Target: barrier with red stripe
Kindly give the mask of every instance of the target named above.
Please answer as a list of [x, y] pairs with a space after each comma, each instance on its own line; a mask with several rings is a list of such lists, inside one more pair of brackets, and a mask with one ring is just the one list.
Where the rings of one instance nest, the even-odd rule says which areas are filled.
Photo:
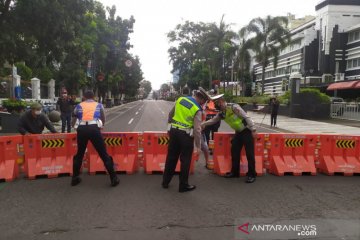
[[22, 151], [23, 137], [21, 136], [4, 136], [0, 137], [0, 180], [4, 180], [7, 182], [12, 181], [16, 178], [17, 178], [19, 174], [19, 170], [17, 162], [20, 159], [22, 159]]
[[[168, 149], [169, 137], [167, 132], [144, 132], [143, 137], [144, 140], [143, 145], [144, 167], [144, 171], [148, 174], [153, 174], [151, 173], [159, 172], [163, 173], [165, 165]], [[193, 154], [191, 163], [190, 168], [191, 175], [194, 171], [194, 163], [198, 158], [198, 154]], [[180, 161], [178, 161], [175, 172], [180, 172]]]
[[57, 177], [60, 174], [72, 175], [73, 171], [73, 157], [76, 153], [77, 149], [76, 133], [69, 133], [67, 134], [50, 134], [28, 135], [24, 135], [24, 146], [25, 156], [24, 169], [26, 176], [30, 179], [35, 179], [36, 177], [45, 175], [49, 178]]
[[265, 163], [270, 173], [280, 176], [282, 176], [287, 173], [297, 176], [304, 173], [308, 173], [312, 175], [316, 175], [315, 160], [315, 150], [317, 142], [318, 135], [312, 134], [270, 134], [269, 139], [271, 145], [268, 150], [269, 158], [269, 162]]
[[354, 174], [360, 174], [360, 136], [352, 136], [330, 135], [321, 135], [320, 140], [321, 146], [319, 150], [319, 162], [317, 166], [318, 170], [323, 173], [330, 175], [334, 175], [335, 173], [339, 173], [347, 176], [351, 176]]
[[[113, 157], [115, 171], [120, 172], [125, 172], [128, 174], [132, 174], [138, 171], [139, 167], [138, 150], [139, 146], [138, 139], [140, 133], [136, 132], [104, 132], [102, 134], [104, 139], [108, 154]], [[99, 156], [96, 150], [89, 141], [87, 148], [88, 161], [87, 165], [89, 174], [95, 174], [98, 172], [106, 172], [103, 162]]]
[[[214, 165], [214, 172], [219, 175], [222, 176], [231, 171], [232, 160], [231, 159], [231, 141], [234, 136], [234, 133], [218, 132], [214, 134], [214, 145], [215, 145], [213, 153]], [[264, 172], [263, 164], [264, 150], [264, 134], [257, 134], [255, 141], [254, 139], [255, 155], [255, 167], [257, 176], [262, 176]], [[246, 156], [245, 147], [243, 147], [241, 151], [240, 164], [240, 176], [245, 176], [248, 170], [248, 165]]]

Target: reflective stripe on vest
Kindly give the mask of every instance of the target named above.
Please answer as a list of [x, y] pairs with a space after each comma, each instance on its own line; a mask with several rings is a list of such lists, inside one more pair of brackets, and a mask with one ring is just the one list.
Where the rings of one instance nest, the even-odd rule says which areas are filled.
[[227, 106], [224, 120], [230, 127], [236, 131], [242, 131], [245, 127], [242, 121], [243, 119], [235, 114], [233, 110], [232, 106]]
[[172, 125], [179, 128], [191, 128], [193, 127], [194, 119], [195, 116], [198, 111], [201, 110], [200, 106], [191, 98], [185, 97], [181, 97], [176, 101], [175, 108], [175, 112], [172, 121], [171, 125]]
[[81, 102], [78, 106], [78, 118], [83, 121], [90, 121], [100, 119], [100, 114], [101, 104], [98, 103], [94, 101], [83, 101], [85, 102]]

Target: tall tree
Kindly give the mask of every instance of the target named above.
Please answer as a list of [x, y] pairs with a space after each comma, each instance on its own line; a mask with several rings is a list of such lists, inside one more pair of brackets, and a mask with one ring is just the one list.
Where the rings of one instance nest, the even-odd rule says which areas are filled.
[[247, 85], [247, 80], [250, 80], [249, 75], [250, 77], [250, 75], [251, 53], [250, 53], [252, 46], [252, 41], [246, 39], [242, 37], [240, 33], [239, 33], [238, 37], [239, 45], [237, 45], [237, 50], [235, 56], [234, 66], [234, 71], [238, 73], [237, 75], [239, 78], [241, 83], [242, 91], [242, 92], [243, 97], [245, 93], [245, 89]]
[[209, 24], [208, 31], [204, 34], [203, 39], [203, 52], [208, 52], [208, 58], [213, 58], [212, 61], [214, 63], [215, 75], [222, 78], [224, 82], [224, 90], [225, 86], [226, 70], [227, 68], [232, 65], [232, 57], [234, 52], [232, 47], [235, 45], [233, 41], [237, 34], [231, 30], [231, 24], [226, 24], [224, 20], [224, 14], [221, 19], [219, 24], [213, 23]]
[[275, 17], [268, 16], [265, 18], [256, 18], [251, 20], [248, 25], [240, 30], [241, 36], [249, 36], [253, 44], [253, 49], [256, 53], [255, 58], [258, 63], [262, 65], [262, 89], [261, 91], [264, 95], [265, 70], [269, 63], [269, 59], [273, 57], [274, 59], [274, 67], [276, 70], [277, 62], [280, 51], [288, 45], [290, 41], [290, 35], [289, 31], [287, 27], [288, 23], [287, 17], [281, 17], [283, 16]]

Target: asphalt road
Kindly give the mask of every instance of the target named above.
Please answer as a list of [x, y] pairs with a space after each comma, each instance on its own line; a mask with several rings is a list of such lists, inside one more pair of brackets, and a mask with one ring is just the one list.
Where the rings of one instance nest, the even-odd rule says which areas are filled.
[[[195, 174], [190, 176], [190, 183], [197, 185], [197, 190], [187, 193], [178, 193], [178, 177], [174, 178], [168, 190], [160, 187], [162, 175], [146, 175], [141, 171], [133, 175], [120, 175], [121, 183], [117, 188], [109, 188], [109, 180], [107, 175], [90, 176], [82, 174], [83, 181], [78, 187], [70, 187], [70, 177], [32, 180], [20, 179], [10, 183], [0, 183], [0, 239], [47, 239], [166, 239], [237, 239], [239, 219], [268, 218], [287, 219], [291, 220], [306, 219], [309, 224], [318, 219], [341, 219], [350, 220], [353, 224], [351, 231], [360, 231], [360, 180], [358, 176], [351, 177], [318, 175], [297, 177], [291, 176], [278, 177], [270, 175], [259, 177], [254, 184], [244, 184], [244, 177], [237, 179], [225, 179], [210, 172], [204, 168], [204, 161], [202, 157], [197, 163]], [[107, 113], [107, 121], [106, 131], [165, 131], [167, 114], [172, 106], [170, 102], [146, 100], [124, 105]], [[339, 239], [319, 236], [314, 239]], [[222, 124], [221, 131], [231, 131], [223, 125]], [[272, 130], [259, 128], [259, 133]]]

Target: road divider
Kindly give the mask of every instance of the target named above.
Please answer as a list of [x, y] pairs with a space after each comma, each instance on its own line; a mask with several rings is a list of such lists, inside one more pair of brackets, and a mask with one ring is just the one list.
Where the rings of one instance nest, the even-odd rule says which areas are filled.
[[4, 181], [8, 182], [12, 181], [18, 177], [19, 173], [18, 162], [22, 162], [23, 154], [23, 136], [2, 136], [0, 139], [0, 181]]
[[[219, 174], [217, 175], [223, 176], [227, 173], [231, 171], [231, 141], [234, 136], [234, 133], [218, 132], [214, 134], [214, 149], [213, 153], [214, 165], [214, 173]], [[255, 151], [255, 165], [257, 176], [262, 176], [266, 171], [263, 166], [264, 154], [264, 134], [257, 134], [257, 137], [254, 141]], [[246, 154], [243, 147], [241, 152], [240, 163], [240, 167], [239, 172], [240, 176], [245, 176], [248, 170], [248, 166], [247, 161]]]
[[26, 135], [23, 137], [24, 143], [24, 157], [25, 155], [24, 169], [25, 175], [30, 179], [34, 179], [41, 176], [45, 176], [51, 178], [57, 177], [60, 175], [72, 175], [73, 161], [73, 157], [77, 150], [77, 142], [75, 133], [62, 134], [46, 134]]
[[[333, 135], [323, 134], [259, 133], [254, 140], [256, 168], [257, 175], [262, 176], [267, 172], [279, 176], [288, 174], [296, 176], [303, 175], [315, 175], [319, 172], [329, 175], [341, 174], [345, 176], [360, 175], [360, 136]], [[19, 176], [19, 169], [18, 164], [23, 164], [22, 168], [26, 176], [30, 179], [35, 179], [42, 176], [53, 178], [62, 175], [72, 176], [73, 157], [76, 153], [77, 149], [76, 133], [59, 134], [49, 134], [18, 136], [0, 136], [0, 181], [12, 181]], [[109, 155], [113, 157], [116, 171], [132, 174], [143, 168], [145, 173], [149, 174], [158, 173], [163, 173], [165, 165], [170, 138], [166, 132], [103, 132], [103, 136]], [[213, 161], [208, 162], [208, 168], [213, 168], [214, 173], [222, 176], [231, 171], [231, 141], [234, 135], [233, 133], [217, 132], [211, 145], [213, 146]], [[89, 174], [106, 173], [103, 163], [94, 147], [89, 142], [84, 159], [82, 170], [87, 169]], [[243, 148], [241, 152], [240, 167], [239, 172], [241, 176], [246, 175], [248, 168], [246, 153]], [[191, 162], [190, 173], [194, 173], [195, 161], [199, 159], [199, 155], [194, 153]], [[176, 172], [180, 172], [181, 161], [177, 161]]]
[[352, 136], [330, 135], [321, 135], [320, 138], [321, 144], [319, 150], [319, 159], [317, 167], [319, 171], [328, 175], [333, 175], [337, 173], [343, 174], [345, 176], [351, 176], [355, 174], [360, 174], [360, 136]]
[[[143, 132], [143, 148], [144, 164], [143, 162], [144, 171], [148, 174], [159, 173], [163, 173], [165, 166], [166, 158], [168, 150], [169, 138], [167, 132]], [[198, 154], [193, 154], [190, 167], [190, 174], [194, 173], [194, 169], [195, 161], [199, 158]], [[175, 172], [180, 172], [181, 163], [178, 161]]]
[[[140, 133], [138, 132], [104, 132], [102, 134], [104, 139], [108, 154], [113, 157], [115, 171], [119, 173], [124, 172], [128, 174], [132, 174], [138, 171], [139, 167], [139, 159], [138, 154], [139, 144], [138, 140]], [[89, 174], [93, 175], [97, 173], [105, 173], [106, 171], [103, 163], [96, 150], [90, 142], [87, 147], [88, 169]]]

